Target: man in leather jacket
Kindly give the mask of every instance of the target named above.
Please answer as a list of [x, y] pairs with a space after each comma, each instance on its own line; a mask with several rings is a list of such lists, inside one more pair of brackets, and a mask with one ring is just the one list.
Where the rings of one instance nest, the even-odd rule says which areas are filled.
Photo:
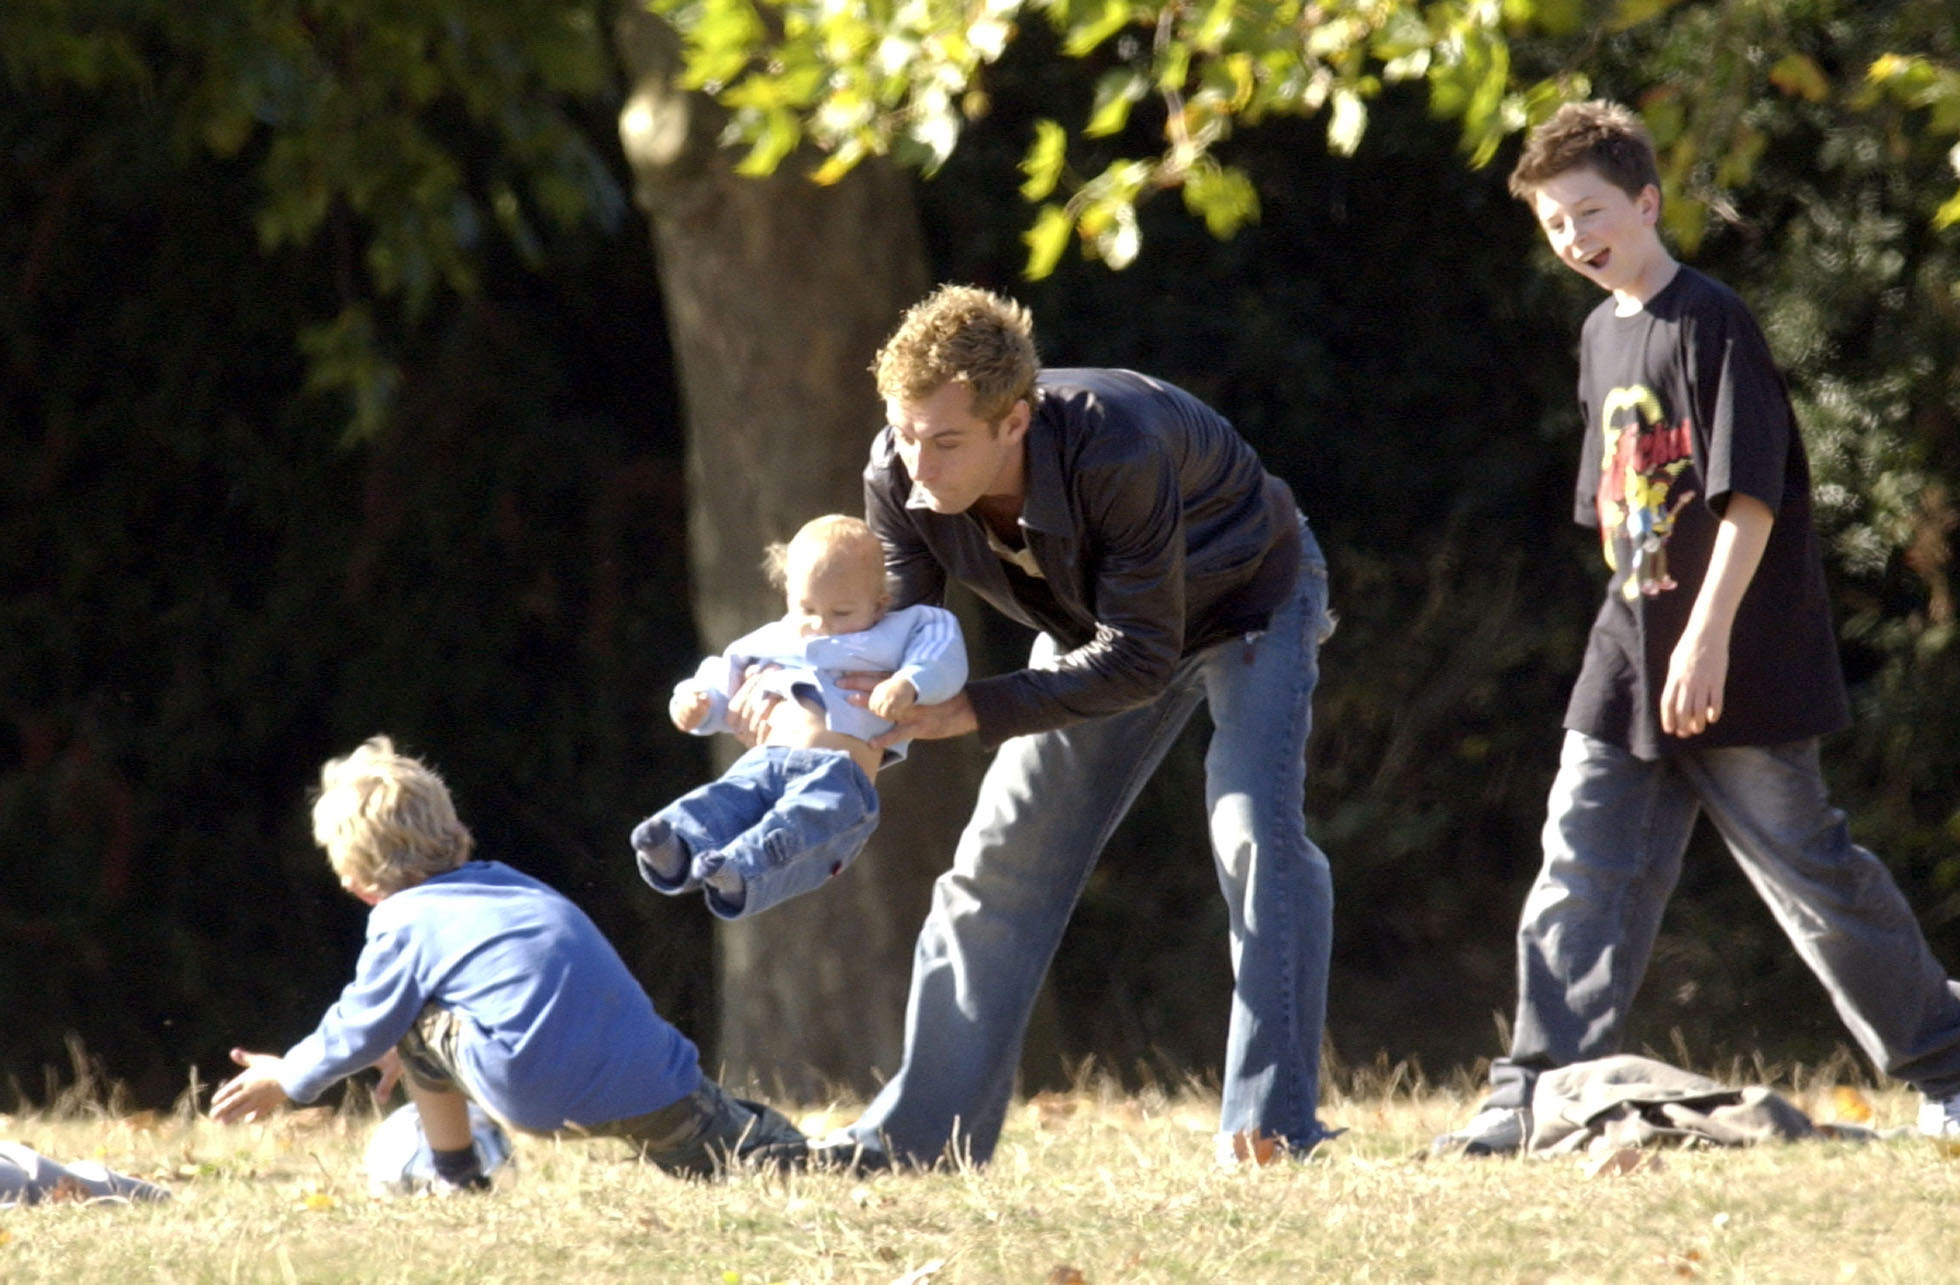
[[1304, 757], [1319, 645], [1330, 629], [1324, 560], [1289, 491], [1222, 417], [1179, 388], [1127, 370], [1039, 370], [1027, 311], [982, 289], [947, 286], [911, 308], [875, 366], [888, 417], [865, 470], [867, 520], [883, 541], [897, 605], [938, 601], [952, 579], [1039, 635], [1026, 668], [972, 681], [949, 702], [916, 708], [887, 736], [930, 739], [973, 733], [996, 752], [949, 870], [940, 877], [915, 951], [903, 1066], [833, 1150], [857, 1149], [860, 1161], [928, 1165], [954, 1155], [978, 1163], [991, 1156], [1011, 1094], [1025, 1027], [1044, 973], [1100, 850], [1201, 700], [1215, 724], [1206, 759], [1208, 825], [1229, 920], [1235, 977], [1217, 1143], [1221, 1162], [1281, 1147], [1304, 1155], [1327, 1134], [1315, 1116], [1333, 904], [1327, 860], [1304, 833]]

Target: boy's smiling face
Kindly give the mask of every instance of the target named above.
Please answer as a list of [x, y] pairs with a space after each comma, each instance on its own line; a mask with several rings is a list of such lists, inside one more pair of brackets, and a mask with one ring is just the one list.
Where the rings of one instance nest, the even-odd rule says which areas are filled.
[[1661, 198], [1651, 184], [1632, 196], [1588, 166], [1562, 172], [1540, 183], [1532, 193], [1531, 206], [1550, 245], [1562, 263], [1627, 303], [1642, 304], [1672, 277], [1673, 262], [1656, 232]]

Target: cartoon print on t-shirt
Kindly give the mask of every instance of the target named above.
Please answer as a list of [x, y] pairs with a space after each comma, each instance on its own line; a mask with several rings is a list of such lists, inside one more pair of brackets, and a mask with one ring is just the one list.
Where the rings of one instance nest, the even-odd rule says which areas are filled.
[[1669, 492], [1691, 462], [1690, 431], [1685, 419], [1675, 426], [1666, 426], [1659, 397], [1643, 386], [1611, 389], [1601, 407], [1602, 442], [1601, 476], [1596, 501], [1605, 561], [1614, 572], [1621, 570], [1615, 538], [1627, 540], [1632, 560], [1621, 589], [1629, 601], [1677, 587], [1667, 568], [1666, 546], [1681, 508], [1696, 496], [1692, 489], [1673, 496]]

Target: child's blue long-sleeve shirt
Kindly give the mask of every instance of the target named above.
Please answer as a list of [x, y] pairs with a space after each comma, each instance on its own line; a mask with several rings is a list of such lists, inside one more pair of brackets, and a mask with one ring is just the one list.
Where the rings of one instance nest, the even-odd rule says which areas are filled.
[[522, 1129], [545, 1133], [569, 1126], [590, 1127], [661, 1109], [696, 1089], [701, 1077], [695, 1045], [661, 1017], [605, 936], [579, 908], [547, 885], [496, 861], [474, 861], [386, 897], [373, 907], [355, 975], [315, 1030], [286, 1053], [281, 1085], [295, 1102], [310, 1102], [334, 1082], [371, 1064], [402, 1039], [429, 1003], [459, 1013], [466, 1033], [459, 1054], [467, 1092], [494, 1115]]
[[[731, 730], [726, 716], [736, 677], [749, 665], [778, 665], [763, 681], [786, 698], [814, 697], [822, 703], [829, 729], [868, 740], [890, 729], [892, 723], [849, 701], [835, 679], [844, 673], [889, 672], [912, 681], [920, 704], [938, 704], [959, 693], [967, 679], [967, 660], [957, 617], [943, 608], [919, 604], [888, 613], [869, 629], [848, 634], [803, 637], [788, 620], [773, 621], [734, 641], [719, 655], [704, 659], [694, 675], [676, 685], [676, 692], [705, 691], [712, 701], [709, 717], [693, 731], [700, 736]], [[904, 757], [907, 745], [902, 743], [886, 751], [886, 762]]]

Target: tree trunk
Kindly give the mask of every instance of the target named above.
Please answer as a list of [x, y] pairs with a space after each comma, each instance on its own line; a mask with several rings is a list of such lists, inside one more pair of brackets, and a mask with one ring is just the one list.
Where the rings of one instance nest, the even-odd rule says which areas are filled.
[[[763, 548], [822, 512], [862, 513], [860, 474], [881, 411], [868, 368], [877, 347], [930, 282], [908, 176], [885, 164], [865, 164], [832, 188], [812, 184], [794, 156], [766, 180], [735, 174], [739, 153], [716, 146], [722, 113], [705, 97], [673, 87], [676, 39], [665, 24], [630, 5], [615, 34], [634, 89], [621, 117], [621, 139], [635, 176], [636, 200], [649, 219], [688, 424], [689, 538], [695, 617], [704, 650], [711, 651], [784, 610], [759, 568]], [[855, 866], [828, 887], [718, 933], [719, 1048], [713, 1072], [799, 1102], [817, 1101], [837, 1089], [863, 1093], [897, 1067], [913, 941], [934, 876], [947, 864], [978, 779], [979, 755], [970, 740], [922, 746], [879, 782], [884, 815], [871, 844]], [[717, 737], [717, 769], [740, 751], [728, 737]]]

